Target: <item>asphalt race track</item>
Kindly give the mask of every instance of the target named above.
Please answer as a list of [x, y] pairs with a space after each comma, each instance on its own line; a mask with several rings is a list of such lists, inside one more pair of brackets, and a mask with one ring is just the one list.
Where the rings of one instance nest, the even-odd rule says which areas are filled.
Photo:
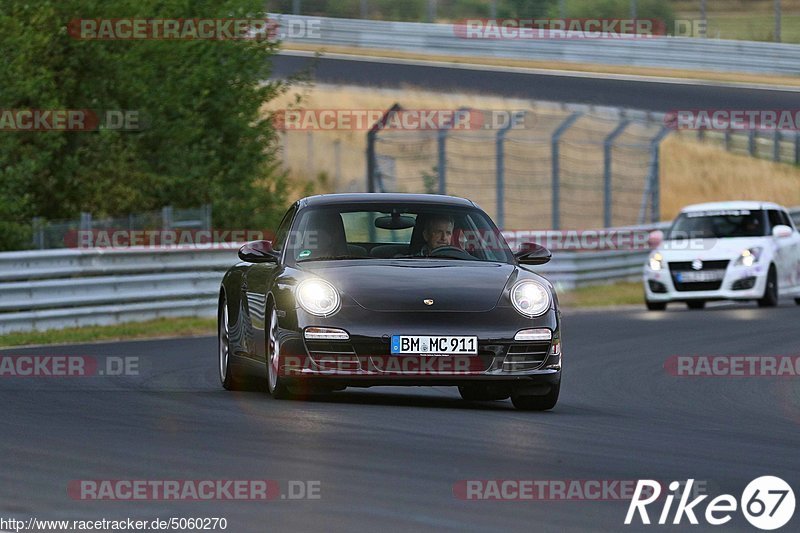
[[797, 107], [799, 88], [793, 91], [746, 87], [727, 87], [690, 82], [678, 83], [607, 78], [598, 75], [580, 76], [494, 71], [490, 72], [455, 67], [392, 63], [384, 63], [379, 59], [367, 61], [327, 58], [315, 59], [290, 55], [278, 55], [273, 58], [273, 77], [284, 78], [312, 67], [313, 80], [326, 83], [384, 87], [402, 87], [413, 86], [430, 90], [480, 93], [558, 102], [582, 103], [603, 106], [614, 106], [660, 112], [683, 109], [793, 109]]
[[[397, 530], [554, 531], [606, 531], [673, 530], [672, 526], [622, 526], [628, 504], [623, 501], [466, 501], [453, 497], [454, 483], [470, 479], [604, 480], [704, 480], [712, 497], [727, 492], [738, 498], [748, 481], [763, 475], [777, 475], [795, 487], [800, 486], [800, 390], [797, 377], [674, 377], [664, 370], [665, 359], [673, 355], [797, 355], [799, 307], [789, 300], [776, 309], [759, 309], [754, 304], [724, 305], [701, 311], [688, 311], [678, 304], [663, 314], [634, 309], [564, 313], [565, 381], [559, 405], [551, 413], [516, 412], [509, 401], [472, 404], [462, 401], [454, 388], [392, 388], [348, 390], [307, 402], [273, 400], [261, 391], [230, 393], [220, 388], [216, 371], [215, 338], [196, 338], [5, 350], [2, 354], [138, 356], [141, 375], [128, 377], [0, 378], [2, 447], [0, 459], [0, 516], [43, 519], [225, 517], [232, 532]], [[85, 479], [278, 479], [282, 490], [289, 480], [319, 480], [321, 500], [299, 500], [187, 502], [143, 501], [75, 501], [66, 494], [69, 481]], [[755, 531], [738, 512], [725, 527], [693, 526], [693, 531]], [[798, 530], [796, 515], [784, 530]], [[656, 521], [661, 506], [650, 512]]]

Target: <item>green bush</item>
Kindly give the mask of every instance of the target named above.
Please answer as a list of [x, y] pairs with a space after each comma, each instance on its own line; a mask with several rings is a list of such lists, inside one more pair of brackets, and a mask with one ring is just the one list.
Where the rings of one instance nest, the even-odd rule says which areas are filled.
[[77, 218], [82, 210], [101, 216], [158, 209], [162, 206], [191, 207], [212, 203], [215, 226], [233, 228], [261, 228], [273, 225], [286, 205], [284, 178], [276, 163], [276, 134], [270, 122], [261, 118], [261, 107], [286, 87], [280, 83], [263, 83], [270, 73], [270, 58], [277, 46], [265, 41], [178, 41], [148, 40], [126, 41], [78, 40], [67, 34], [67, 22], [77, 18], [230, 18], [263, 17], [263, 0], [4, 0], [0, 18], [0, 47], [4, 52], [3, 82], [0, 86], [0, 109], [57, 109], [138, 110], [146, 125], [138, 132], [102, 129], [92, 132], [0, 132], [0, 249], [19, 248], [30, 235], [19, 236], [34, 215], [52, 219]]
[[[566, 0], [566, 16], [572, 18], [614, 18], [629, 19], [631, 14], [631, 0]], [[671, 6], [665, 0], [637, 0], [636, 18], [641, 19], [656, 19], [664, 22], [668, 31], [672, 32], [674, 25], [675, 14]], [[555, 6], [550, 9], [550, 16], [555, 17], [560, 16], [558, 8]]]

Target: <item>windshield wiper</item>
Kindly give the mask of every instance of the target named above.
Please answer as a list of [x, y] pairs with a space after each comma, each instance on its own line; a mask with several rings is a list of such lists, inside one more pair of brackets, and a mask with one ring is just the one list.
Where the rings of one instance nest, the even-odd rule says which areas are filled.
[[362, 259], [371, 259], [371, 257], [367, 256], [339, 255], [329, 255], [327, 256], [313, 257], [302, 259], [297, 260], [297, 263], [317, 261], [336, 260]]

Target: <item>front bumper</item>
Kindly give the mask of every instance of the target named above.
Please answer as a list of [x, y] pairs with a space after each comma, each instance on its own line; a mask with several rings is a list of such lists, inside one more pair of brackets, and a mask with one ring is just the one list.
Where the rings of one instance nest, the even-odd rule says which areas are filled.
[[[324, 326], [344, 329], [351, 337], [346, 340], [306, 340], [303, 335], [305, 327], [321, 326], [319, 319], [301, 316], [296, 328], [282, 330], [280, 374], [288, 380], [318, 380], [338, 384], [361, 386], [384, 385], [450, 385], [479, 381], [525, 381], [553, 385], [561, 381], [561, 349], [560, 320], [556, 311], [552, 310], [538, 319], [525, 319], [512, 310], [506, 315], [501, 309], [487, 313], [483, 320], [472, 314], [458, 316], [454, 313], [428, 314], [421, 320], [402, 321], [393, 313], [375, 313], [368, 323], [349, 320], [347, 311], [335, 320], [326, 320]], [[404, 332], [423, 335], [474, 335], [478, 337], [478, 354], [471, 356], [439, 356], [391, 355], [390, 335]], [[550, 340], [513, 341], [516, 331], [529, 328], [547, 329], [552, 332]]]
[[[767, 281], [768, 267], [760, 264], [748, 267], [729, 264], [725, 271], [725, 275], [717, 290], [694, 290], [689, 283], [683, 284], [683, 290], [678, 290], [669, 267], [656, 271], [651, 270], [647, 264], [644, 268], [643, 283], [647, 301], [660, 302], [702, 300], [751, 300], [758, 299], [763, 297]], [[747, 278], [753, 278], [754, 283], [751, 288], [733, 289], [738, 283], [740, 287]], [[664, 292], [653, 291], [654, 285], [652, 281], [656, 283], [655, 287]], [[702, 283], [697, 286], [702, 287]]]

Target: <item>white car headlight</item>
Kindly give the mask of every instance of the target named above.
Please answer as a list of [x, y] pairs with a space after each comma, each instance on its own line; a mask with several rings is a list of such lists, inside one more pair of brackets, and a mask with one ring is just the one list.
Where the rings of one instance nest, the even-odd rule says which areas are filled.
[[659, 271], [663, 269], [664, 265], [663, 256], [659, 252], [655, 252], [649, 256], [649, 266], [651, 270], [655, 271]]
[[338, 291], [329, 283], [321, 279], [308, 279], [299, 283], [296, 289], [296, 298], [299, 305], [307, 312], [313, 315], [320, 316], [329, 316], [338, 311], [341, 301]]
[[755, 248], [746, 249], [742, 251], [736, 262], [736, 266], [744, 266], [749, 267], [758, 262], [762, 251], [762, 247], [753, 247]]
[[550, 295], [548, 289], [540, 283], [530, 280], [523, 280], [518, 282], [512, 287], [510, 295], [512, 303], [516, 310], [521, 314], [528, 317], [535, 317], [543, 314], [550, 308]]

